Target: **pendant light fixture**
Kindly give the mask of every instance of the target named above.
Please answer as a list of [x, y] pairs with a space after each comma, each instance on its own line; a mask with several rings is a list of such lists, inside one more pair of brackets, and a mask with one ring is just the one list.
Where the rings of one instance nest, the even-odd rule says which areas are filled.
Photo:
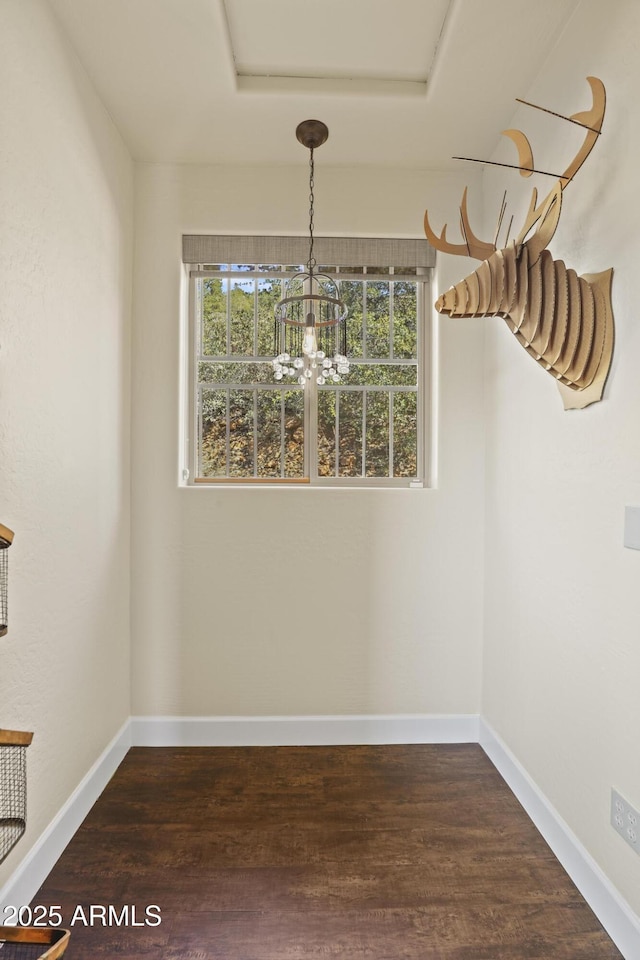
[[309, 200], [309, 254], [305, 271], [294, 275], [285, 285], [283, 298], [275, 306], [274, 355], [274, 379], [281, 380], [286, 376], [294, 377], [302, 387], [313, 379], [319, 385], [329, 382], [340, 382], [342, 375], [349, 373], [349, 363], [346, 356], [346, 326], [347, 308], [341, 299], [338, 283], [327, 275], [315, 272], [317, 264], [314, 255], [314, 150], [328, 139], [328, 127], [320, 121], [306, 120], [299, 124], [296, 130], [297, 140], [310, 151]]

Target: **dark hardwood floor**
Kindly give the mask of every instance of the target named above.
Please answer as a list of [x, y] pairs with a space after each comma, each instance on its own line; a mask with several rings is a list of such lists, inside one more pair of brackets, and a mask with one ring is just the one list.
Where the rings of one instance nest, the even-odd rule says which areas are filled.
[[[132, 749], [32, 903], [61, 906], [66, 926], [76, 914], [67, 955], [72, 960], [114, 957], [123, 960], [289, 960], [338, 957], [348, 960], [612, 960], [621, 956], [481, 749], [475, 745]], [[115, 908], [111, 919], [128, 919], [129, 926], [103, 926], [100, 908], [93, 926], [84, 925], [78, 906], [89, 922], [91, 905]], [[145, 909], [152, 904], [161, 908], [161, 924], [145, 925]]]

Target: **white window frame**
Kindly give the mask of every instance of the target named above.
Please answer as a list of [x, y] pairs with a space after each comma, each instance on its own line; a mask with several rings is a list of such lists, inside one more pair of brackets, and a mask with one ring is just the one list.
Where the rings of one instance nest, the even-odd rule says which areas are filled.
[[[360, 241], [353, 239], [353, 244], [410, 244], [419, 246], [423, 263], [415, 266], [415, 274], [398, 273], [398, 278], [417, 282], [417, 351], [415, 361], [417, 368], [417, 388], [408, 392], [417, 392], [417, 477], [319, 476], [317, 472], [317, 432], [318, 414], [317, 395], [320, 388], [308, 384], [304, 391], [305, 444], [304, 455], [309, 474], [303, 478], [227, 477], [206, 478], [198, 476], [199, 406], [197, 402], [197, 353], [196, 330], [199, 319], [196, 298], [196, 281], [205, 276], [222, 277], [221, 272], [203, 269], [203, 263], [193, 263], [193, 253], [187, 263], [189, 269], [188, 292], [188, 316], [186, 320], [186, 414], [183, 427], [184, 449], [181, 481], [183, 485], [203, 487], [273, 485], [287, 486], [304, 484], [311, 487], [374, 488], [395, 488], [422, 487], [428, 484], [430, 447], [432, 367], [431, 290], [433, 251], [425, 241]], [[255, 252], [252, 258], [236, 249], [232, 258], [221, 237], [191, 237], [183, 240], [192, 242], [201, 254], [202, 241], [212, 240], [219, 245], [211, 250], [205, 247], [206, 253], [227, 249], [226, 257], [214, 259], [207, 255], [206, 263], [304, 263], [304, 257], [289, 255], [283, 258], [267, 255], [272, 246], [292, 241], [295, 251], [303, 252], [304, 238], [229, 238], [237, 247], [238, 241], [261, 240], [266, 248]], [[392, 281], [394, 275], [340, 274], [339, 267], [335, 277], [352, 280], [383, 279]], [[334, 389], [339, 396], [343, 391], [362, 393], [366, 398], [367, 385], [337, 385]], [[370, 262], [383, 263], [380, 249], [368, 254]], [[354, 264], [354, 250], [343, 256], [343, 262]], [[365, 363], [385, 363], [385, 358], [361, 358]], [[397, 390], [383, 385], [382, 389], [391, 399]], [[261, 358], [251, 357], [244, 362], [260, 362]], [[366, 417], [366, 405], [363, 401], [363, 423]], [[294, 384], [287, 384], [283, 389], [294, 390]], [[242, 358], [233, 357], [233, 362], [243, 362]], [[339, 243], [343, 245], [350, 241], [340, 238]], [[394, 462], [390, 454], [390, 470]], [[327, 262], [326, 252], [321, 262]], [[367, 460], [363, 456], [363, 470]], [[355, 364], [360, 358], [353, 358]]]

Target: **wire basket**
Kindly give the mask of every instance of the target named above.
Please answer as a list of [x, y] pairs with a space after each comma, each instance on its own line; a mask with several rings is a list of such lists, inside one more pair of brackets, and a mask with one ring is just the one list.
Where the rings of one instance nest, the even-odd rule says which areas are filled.
[[7, 609], [8, 575], [8, 549], [13, 541], [14, 532], [0, 523], [0, 637], [7, 633], [7, 622], [8, 624]]
[[11, 926], [0, 926], [0, 960], [56, 960], [64, 954], [70, 937], [69, 931], [61, 928], [47, 928]]
[[[32, 740], [33, 733], [4, 730], [0, 729], [0, 862], [2, 862], [24, 833], [26, 828], [26, 750]], [[5, 955], [0, 953], [0, 960], [5, 960]]]

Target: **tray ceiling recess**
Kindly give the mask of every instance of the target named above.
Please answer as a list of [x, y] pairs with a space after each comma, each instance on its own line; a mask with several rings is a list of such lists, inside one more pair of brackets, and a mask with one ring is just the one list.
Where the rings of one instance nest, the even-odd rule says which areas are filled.
[[223, 0], [230, 48], [239, 92], [268, 93], [300, 93], [408, 96], [425, 96], [452, 0], [394, 0], [393, 5], [387, 0]]

